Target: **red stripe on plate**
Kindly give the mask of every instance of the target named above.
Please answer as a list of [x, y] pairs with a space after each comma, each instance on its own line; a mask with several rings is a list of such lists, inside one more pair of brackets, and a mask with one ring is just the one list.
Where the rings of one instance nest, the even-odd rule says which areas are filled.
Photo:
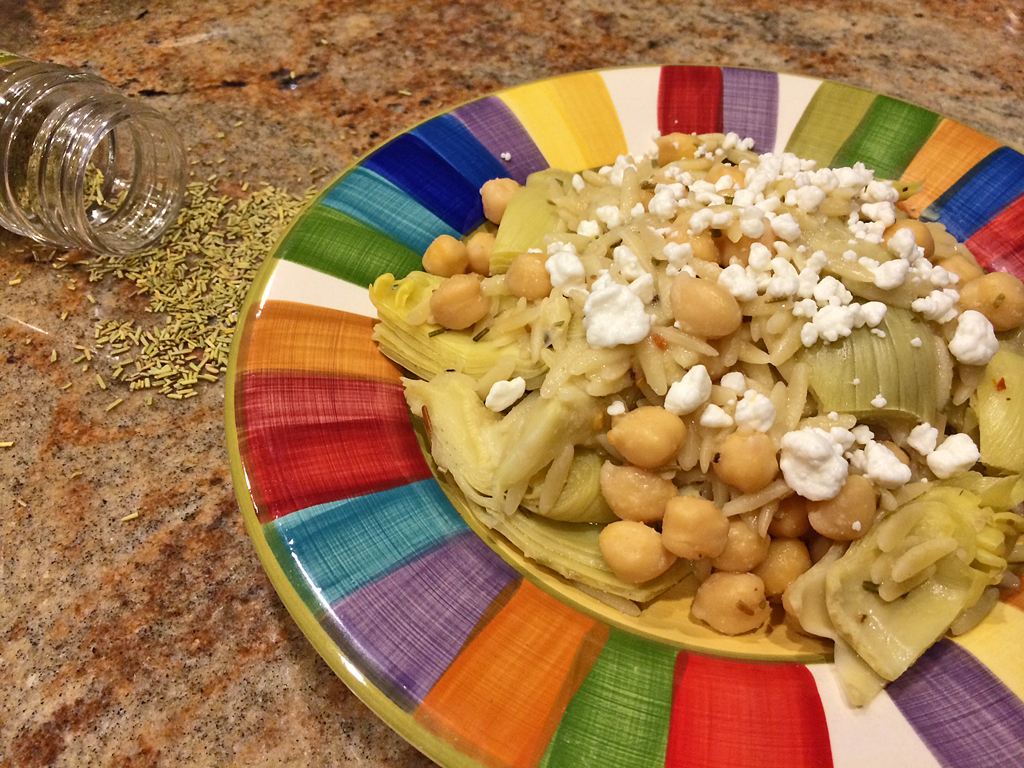
[[306, 507], [384, 490], [432, 477], [420, 450], [408, 414], [401, 384], [378, 381], [316, 376], [249, 373], [241, 377], [243, 419], [240, 424], [242, 457], [258, 517], [263, 523]]
[[681, 653], [676, 668], [675, 692], [665, 764], [666, 768], [766, 768], [772, 766], [830, 768], [833, 763], [825, 715], [812, 675], [804, 665], [753, 664]]
[[722, 110], [723, 76], [720, 68], [710, 67], [669, 66], [661, 68], [658, 98], [658, 129], [662, 134], [677, 133], [699, 133], [720, 132], [722, 128]]
[[1000, 270], [1020, 276], [1024, 271], [1024, 196], [1018, 198], [1001, 212], [990, 222], [968, 239], [966, 245], [982, 266], [989, 270]]

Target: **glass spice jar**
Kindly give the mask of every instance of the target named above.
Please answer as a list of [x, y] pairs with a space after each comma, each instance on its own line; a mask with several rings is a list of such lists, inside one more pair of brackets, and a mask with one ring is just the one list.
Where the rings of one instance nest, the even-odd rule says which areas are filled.
[[183, 144], [176, 131], [156, 110], [128, 98], [107, 81], [83, 71], [49, 63], [41, 63], [0, 51], [0, 226], [30, 238], [63, 248], [80, 248], [111, 255], [135, 253], [154, 243], [177, 217], [184, 198], [186, 174]]

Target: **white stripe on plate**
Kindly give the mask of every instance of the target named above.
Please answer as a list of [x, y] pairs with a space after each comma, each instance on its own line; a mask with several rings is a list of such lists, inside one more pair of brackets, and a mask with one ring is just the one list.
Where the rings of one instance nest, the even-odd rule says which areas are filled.
[[377, 317], [376, 310], [370, 301], [367, 289], [290, 261], [280, 260], [276, 265], [261, 299], [261, 304], [268, 300], [289, 301], [338, 310], [375, 318]]
[[657, 129], [658, 93], [661, 67], [644, 67], [602, 71], [601, 74], [617, 112], [626, 141], [628, 152], [636, 158], [655, 149], [652, 135]]
[[941, 768], [938, 762], [885, 692], [881, 692], [867, 707], [854, 708], [845, 701], [833, 664], [812, 664], [807, 666], [815, 680], [827, 722], [833, 757], [834, 768], [887, 768], [891, 766], [913, 766], [917, 768]]
[[778, 74], [779, 94], [778, 117], [776, 136], [775, 153], [783, 152], [795, 128], [804, 112], [821, 83], [818, 79], [805, 76], [783, 74]]

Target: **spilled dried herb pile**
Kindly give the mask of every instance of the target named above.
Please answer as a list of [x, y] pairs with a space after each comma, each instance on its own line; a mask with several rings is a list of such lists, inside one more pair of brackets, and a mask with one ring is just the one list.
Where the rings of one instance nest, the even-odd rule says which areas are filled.
[[131, 281], [148, 301], [147, 311], [155, 316], [150, 324], [133, 319], [105, 318], [96, 323], [94, 348], [112, 358], [112, 379], [127, 384], [130, 391], [151, 390], [176, 400], [196, 396], [199, 382], [217, 382], [227, 369], [228, 356], [240, 309], [257, 271], [286, 226], [316, 192], [312, 189], [302, 198], [269, 186], [249, 194], [247, 184], [241, 188], [246, 195], [240, 198], [219, 195], [209, 183], [199, 182], [188, 185], [186, 201], [178, 220], [157, 246], [131, 256], [92, 256], [78, 264], [87, 268], [90, 282], [113, 278]]

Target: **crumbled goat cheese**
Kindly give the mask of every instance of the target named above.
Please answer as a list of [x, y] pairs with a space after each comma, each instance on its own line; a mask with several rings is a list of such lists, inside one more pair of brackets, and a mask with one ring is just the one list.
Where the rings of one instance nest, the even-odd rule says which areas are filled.
[[928, 319], [941, 323], [949, 322], [957, 316], [955, 305], [959, 299], [959, 292], [949, 288], [941, 290], [934, 290], [928, 296], [916, 299], [910, 304], [913, 310], [922, 314]]
[[644, 273], [629, 283], [629, 288], [646, 306], [652, 303], [656, 294], [653, 275], [648, 273]]
[[883, 202], [865, 203], [861, 205], [860, 212], [869, 220], [887, 227], [891, 226], [896, 221], [895, 212], [895, 207], [892, 202], [882, 201]]
[[586, 183], [580, 174], [574, 174], [571, 181], [572, 186], [575, 191], [579, 193], [583, 191], [586, 187]]
[[713, 404], [708, 404], [702, 413], [700, 419], [701, 426], [712, 428], [722, 428], [732, 426], [734, 422], [733, 419], [727, 412], [717, 405]]
[[725, 288], [728, 292], [741, 301], [748, 301], [757, 297], [758, 293], [757, 279], [741, 266], [736, 263], [727, 267], [720, 272], [718, 278], [718, 284]]
[[776, 410], [771, 400], [767, 397], [752, 389], [748, 389], [737, 403], [734, 418], [740, 430], [767, 432], [773, 424], [776, 416]]
[[864, 474], [877, 485], [886, 488], [898, 488], [911, 480], [911, 471], [910, 467], [902, 463], [899, 459], [888, 447], [876, 442], [869, 442], [864, 450]]
[[887, 404], [887, 399], [880, 393], [870, 401], [871, 405], [877, 408], [884, 408]]
[[884, 290], [892, 290], [901, 286], [904, 282], [910, 269], [910, 265], [908, 261], [901, 259], [894, 259], [877, 265], [871, 269], [875, 286]]
[[606, 413], [611, 416], [621, 415], [626, 412], [626, 404], [621, 400], [614, 400], [606, 409]]
[[811, 500], [822, 500], [834, 498], [842, 488], [849, 470], [849, 464], [843, 456], [843, 446], [826, 431], [818, 428], [806, 427], [799, 430], [786, 433], [781, 439], [780, 466], [786, 483], [799, 495]]
[[620, 345], [637, 343], [645, 338], [650, 331], [651, 317], [645, 312], [643, 301], [626, 286], [613, 281], [609, 275], [603, 274], [595, 282], [585, 303], [583, 324], [586, 331], [586, 340], [591, 347], [606, 348]]
[[514, 404], [525, 393], [526, 383], [521, 376], [508, 381], [497, 381], [491, 387], [485, 399], [485, 406], [495, 412], [500, 412]]
[[722, 376], [720, 380], [720, 385], [735, 392], [744, 392], [746, 389], [746, 378], [740, 371], [732, 371]]
[[693, 234], [699, 234], [711, 226], [714, 216], [714, 212], [709, 208], [702, 208], [690, 216], [688, 227]]
[[657, 193], [653, 196], [648, 204], [647, 210], [653, 214], [667, 219], [674, 216], [679, 207], [679, 203], [675, 196], [667, 189]]
[[613, 205], [599, 206], [595, 212], [596, 219], [606, 225], [609, 229], [620, 226], [623, 220], [618, 206]]
[[935, 450], [928, 454], [926, 460], [929, 468], [939, 479], [945, 479], [970, 469], [980, 458], [980, 452], [968, 434], [958, 433], [948, 437]]
[[927, 456], [935, 450], [939, 434], [937, 429], [926, 422], [915, 427], [910, 433], [905, 442], [922, 456]]
[[[832, 438], [841, 445], [844, 451], [849, 451], [857, 441], [854, 435], [851, 431], [841, 427], [831, 427], [828, 431]], [[833, 420], [832, 414], [829, 414], [829, 418]], [[834, 414], [838, 419], [838, 413]]]
[[598, 237], [601, 232], [600, 224], [594, 220], [582, 220], [577, 227], [577, 234], [587, 237]]
[[665, 409], [678, 415], [685, 415], [693, 412], [709, 398], [712, 390], [712, 382], [704, 364], [692, 367], [679, 381], [672, 384], [665, 397], [664, 405]]
[[948, 346], [951, 353], [959, 362], [970, 365], [986, 365], [1000, 348], [991, 322], [982, 314], [974, 310], [966, 310], [961, 315], [958, 322], [956, 331]]
[[668, 261], [666, 272], [669, 276], [673, 276], [688, 269], [688, 264], [693, 257], [692, 245], [688, 243], [678, 243], [668, 242], [663, 248], [663, 254]]
[[638, 202], [633, 207], [630, 212], [631, 217], [636, 217], [642, 215], [645, 211], [643, 204], [644, 203]]
[[883, 202], [896, 203], [899, 199], [899, 194], [890, 181], [874, 180], [868, 183], [861, 197], [864, 202], [870, 203]]
[[626, 245], [619, 245], [613, 249], [612, 256], [613, 264], [618, 270], [620, 275], [626, 280], [634, 280], [642, 275], [646, 274], [646, 270], [642, 267], [638, 258], [634, 252]]
[[771, 226], [774, 233], [787, 242], [793, 242], [800, 236], [801, 232], [800, 226], [793, 217], [792, 214], [787, 213], [776, 217], [771, 220]]
[[888, 243], [888, 247], [889, 251], [901, 258], [913, 263], [923, 258], [923, 248], [917, 245], [913, 232], [908, 228], [903, 228], [894, 233]]
[[545, 263], [545, 268], [549, 275], [552, 285], [563, 293], [574, 289], [579, 290], [585, 290], [585, 271], [584, 266], [572, 244], [554, 243], [548, 249], [549, 256]]
[[511, 153], [509, 152], [501, 152], [500, 157], [503, 161], [507, 162], [511, 161], [512, 157]]

